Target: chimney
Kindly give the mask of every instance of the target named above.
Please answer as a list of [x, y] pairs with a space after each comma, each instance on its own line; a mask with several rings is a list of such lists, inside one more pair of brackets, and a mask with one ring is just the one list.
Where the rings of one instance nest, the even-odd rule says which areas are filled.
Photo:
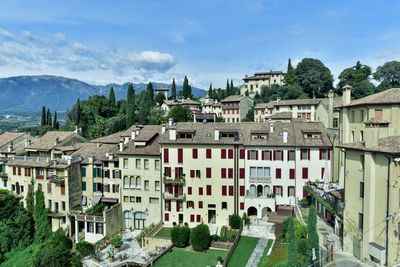
[[55, 147], [58, 143], [59, 145], [59, 140], [58, 136], [55, 140]]
[[166, 125], [164, 124], [162, 124], [161, 131], [162, 135], [165, 134], [166, 130]]
[[245, 78], [248, 78], [248, 75], [246, 73]]
[[283, 131], [283, 143], [285, 143], [285, 145], [288, 141], [288, 132], [287, 131]]
[[25, 140], [25, 147], [29, 146], [30, 144], [31, 146], [31, 141], [29, 137], [28, 136]]
[[133, 130], [132, 129], [131, 136], [131, 140], [135, 140], [136, 134], [137, 133]]
[[280, 97], [277, 97], [276, 102], [278, 102], [282, 99]]
[[170, 128], [169, 131], [169, 140], [175, 140], [177, 139], [177, 135], [176, 128]]
[[169, 118], [168, 123], [169, 126], [173, 126], [174, 120], [171, 118]]
[[89, 164], [93, 164], [94, 159], [93, 156], [89, 156], [88, 159]]
[[328, 128], [333, 128], [333, 99], [334, 95], [332, 90], [330, 90], [328, 94]]
[[219, 137], [220, 131], [217, 129], [215, 129], [214, 133], [214, 137], [215, 141], [219, 141], [220, 137], [220, 135]]
[[9, 145], [7, 150], [10, 154], [13, 150], [13, 142], [9, 142], [11, 143]]
[[120, 140], [119, 145], [119, 151], [122, 152], [124, 148], [124, 145], [123, 140]]
[[352, 87], [349, 85], [345, 85], [342, 89], [343, 93], [342, 98], [342, 103], [343, 105], [347, 105], [351, 103], [351, 95]]
[[136, 136], [139, 136], [140, 132], [140, 128], [138, 127], [136, 127], [135, 133], [136, 131]]
[[269, 120], [270, 130], [271, 133], [275, 132], [274, 131], [274, 126], [272, 120]]
[[101, 143], [99, 142], [95, 143], [97, 144], [97, 148], [99, 148], [101, 145]]

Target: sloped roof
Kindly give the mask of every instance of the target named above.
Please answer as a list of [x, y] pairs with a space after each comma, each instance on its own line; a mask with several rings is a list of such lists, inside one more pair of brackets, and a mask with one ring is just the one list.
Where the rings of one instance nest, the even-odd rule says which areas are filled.
[[106, 153], [113, 153], [117, 151], [118, 147], [117, 145], [113, 144], [91, 143], [84, 143], [86, 144], [82, 145], [79, 149], [72, 153], [73, 156], [79, 156], [83, 158], [82, 163], [85, 164], [89, 163], [89, 157], [93, 157], [93, 163], [97, 164], [101, 164], [101, 161], [106, 158]]
[[66, 140], [74, 136], [75, 136], [84, 141], [85, 139], [79, 135], [74, 132], [64, 131], [49, 131], [37, 139], [30, 145], [25, 148], [28, 149], [49, 150], [50, 150], [55, 147], [61, 145]]
[[[153, 155], [155, 156], [160, 155], [160, 144], [159, 144], [161, 133], [161, 125], [145, 125], [140, 131], [138, 136], [136, 136], [134, 140], [130, 140], [124, 147], [123, 151], [118, 152], [119, 155]], [[139, 141], [142, 145], [137, 145]]]
[[342, 106], [343, 107], [362, 105], [366, 105], [385, 104], [396, 104], [400, 105], [400, 88], [392, 88], [387, 90], [361, 98], [356, 100], [351, 100], [350, 104]]
[[25, 132], [3, 132], [5, 133], [0, 134], [0, 147], [11, 142], [20, 137], [26, 134]]

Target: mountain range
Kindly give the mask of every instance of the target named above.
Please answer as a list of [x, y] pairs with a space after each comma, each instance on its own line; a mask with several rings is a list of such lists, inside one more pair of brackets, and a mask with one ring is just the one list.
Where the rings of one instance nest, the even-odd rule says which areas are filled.
[[[47, 75], [41, 75], [39, 76], [19, 76], [4, 78], [0, 78], [0, 113], [21, 113], [40, 112], [42, 106], [45, 106], [53, 111], [65, 111], [71, 107], [79, 99], [84, 100], [93, 95], [108, 95], [110, 88], [113, 87], [117, 99], [126, 98], [129, 82], [121, 84], [114, 83], [105, 85], [94, 85], [76, 79]], [[192, 87], [192, 93], [194, 97], [200, 97], [205, 95], [206, 91], [200, 88]], [[147, 88], [147, 84], [142, 83], [136, 84], [132, 83], [135, 89], [136, 95]], [[152, 82], [154, 88], [169, 88], [171, 91], [171, 85], [162, 83]], [[177, 84], [177, 91], [181, 90], [181, 86]]]

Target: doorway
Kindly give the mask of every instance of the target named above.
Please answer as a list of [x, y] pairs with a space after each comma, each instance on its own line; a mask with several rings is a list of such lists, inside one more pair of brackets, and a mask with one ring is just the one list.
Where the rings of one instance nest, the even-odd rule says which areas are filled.
[[213, 224], [217, 223], [216, 222], [216, 210], [208, 210], [208, 223]]
[[143, 212], [142, 212], [138, 211], [140, 212], [135, 212], [134, 217], [134, 223], [135, 229], [143, 230], [146, 226], [146, 214]]

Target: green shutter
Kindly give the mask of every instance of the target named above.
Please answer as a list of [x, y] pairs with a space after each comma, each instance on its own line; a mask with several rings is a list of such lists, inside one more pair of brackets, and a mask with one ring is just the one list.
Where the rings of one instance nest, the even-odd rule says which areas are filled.
[[3, 183], [4, 187], [7, 188], [7, 180], [4, 180]]
[[96, 183], [93, 183], [93, 192], [94, 192], [98, 191], [96, 189]]
[[86, 191], [86, 182], [82, 182], [82, 191]]
[[82, 177], [86, 177], [86, 168], [85, 167], [81, 167], [81, 175]]
[[93, 177], [97, 177], [97, 168], [93, 168]]

